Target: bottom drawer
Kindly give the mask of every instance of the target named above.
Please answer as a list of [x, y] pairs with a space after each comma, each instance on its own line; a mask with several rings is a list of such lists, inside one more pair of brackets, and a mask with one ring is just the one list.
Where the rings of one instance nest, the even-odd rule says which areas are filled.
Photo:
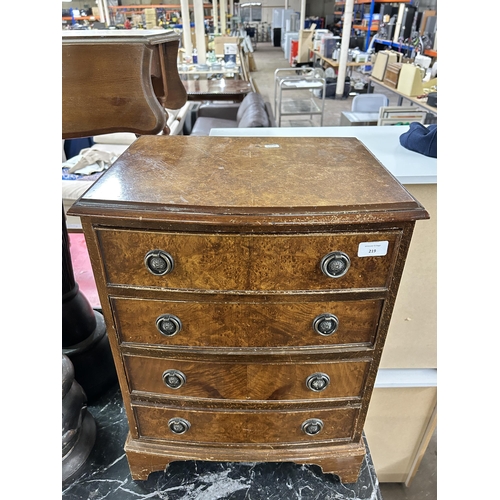
[[144, 405], [133, 405], [140, 437], [163, 439], [171, 441], [182, 441], [212, 443], [292, 443], [327, 441], [334, 440], [348, 442], [352, 439], [354, 427], [359, 410], [358, 408], [308, 409], [304, 410], [217, 410], [176, 408]]

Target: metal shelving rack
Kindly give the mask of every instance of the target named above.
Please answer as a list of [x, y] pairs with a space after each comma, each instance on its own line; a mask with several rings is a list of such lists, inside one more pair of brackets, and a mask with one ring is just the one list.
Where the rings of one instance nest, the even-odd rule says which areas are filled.
[[[413, 0], [354, 0], [354, 11], [356, 14], [360, 13], [362, 18], [365, 11], [365, 6], [369, 6], [369, 14], [367, 26], [353, 24], [352, 29], [354, 29], [366, 32], [365, 51], [368, 50], [370, 42], [371, 36], [378, 31], [378, 25], [372, 25], [375, 6], [376, 4], [387, 3], [399, 4], [403, 3], [411, 5], [414, 3]], [[340, 0], [335, 3], [334, 7], [336, 11], [339, 6], [345, 6], [345, 0]], [[343, 9], [341, 9], [341, 15], [343, 15]]]

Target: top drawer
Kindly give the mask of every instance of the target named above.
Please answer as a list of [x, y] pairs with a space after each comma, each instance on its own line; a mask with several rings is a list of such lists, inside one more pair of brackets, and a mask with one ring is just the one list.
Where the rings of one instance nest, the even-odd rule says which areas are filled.
[[[258, 235], [167, 233], [162, 232], [98, 229], [97, 234], [105, 270], [107, 283], [111, 285], [130, 285], [174, 289], [278, 291], [295, 290], [327, 290], [357, 288], [387, 288], [401, 236], [401, 231], [326, 234], [318, 233], [303, 235]], [[158, 250], [163, 252], [158, 260]], [[165, 274], [154, 274], [167, 270]]]

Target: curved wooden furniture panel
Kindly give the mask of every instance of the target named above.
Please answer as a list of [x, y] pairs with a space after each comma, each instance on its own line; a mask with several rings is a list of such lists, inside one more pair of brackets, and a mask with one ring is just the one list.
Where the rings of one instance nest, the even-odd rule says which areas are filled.
[[[307, 362], [285, 363], [277, 356], [264, 363], [247, 362], [235, 363], [221, 361], [219, 357], [208, 358], [204, 361], [187, 361], [169, 358], [158, 358], [126, 355], [124, 361], [132, 392], [195, 398], [206, 398], [214, 400], [264, 400], [268, 401], [345, 398], [360, 399], [369, 364], [367, 360], [332, 362]], [[161, 375], [168, 370], [178, 370], [185, 376], [186, 383], [177, 389], [166, 385]], [[330, 382], [323, 390], [313, 391], [306, 386], [307, 377], [317, 373], [323, 373], [329, 376]]]
[[133, 34], [111, 31], [90, 30], [63, 32], [62, 44], [62, 124], [63, 138], [74, 138], [113, 132], [131, 132], [142, 135], [158, 134], [165, 128], [167, 116], [165, 108], [178, 109], [186, 102], [187, 96], [177, 71], [177, 63], [172, 53], [178, 49], [179, 36], [173, 33], [139, 30]]
[[[344, 346], [348, 344], [363, 344], [372, 347], [383, 302], [382, 300], [350, 300], [334, 302], [326, 299], [320, 300], [306, 300], [303, 296], [301, 302], [279, 301], [274, 297], [251, 297], [247, 303], [242, 303], [236, 299], [231, 300], [227, 299], [223, 302], [204, 297], [203, 301], [193, 302], [190, 296], [177, 296], [174, 300], [151, 300], [117, 297], [110, 299], [116, 320], [118, 335], [121, 343], [136, 344], [146, 344], [170, 347], [177, 346], [214, 347], [271, 347], [294, 346]], [[166, 314], [174, 315], [181, 321], [182, 327], [176, 335], [164, 335], [156, 326], [156, 319]], [[338, 318], [338, 326], [333, 333], [322, 335], [315, 331], [313, 321], [324, 313], [333, 314]]]

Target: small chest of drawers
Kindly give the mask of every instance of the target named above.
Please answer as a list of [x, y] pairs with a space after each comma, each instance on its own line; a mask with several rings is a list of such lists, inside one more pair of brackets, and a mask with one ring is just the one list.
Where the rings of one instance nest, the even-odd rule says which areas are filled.
[[151, 471], [162, 470], [172, 461], [186, 460], [295, 462], [320, 465], [324, 472], [338, 474], [343, 482], [355, 482], [366, 451], [360, 439], [415, 221], [429, 217], [424, 208], [386, 171], [358, 140], [350, 138], [241, 138], [144, 136], [138, 139], [69, 211], [81, 218], [99, 292], [130, 429], [125, 448], [133, 479], [146, 479]]

